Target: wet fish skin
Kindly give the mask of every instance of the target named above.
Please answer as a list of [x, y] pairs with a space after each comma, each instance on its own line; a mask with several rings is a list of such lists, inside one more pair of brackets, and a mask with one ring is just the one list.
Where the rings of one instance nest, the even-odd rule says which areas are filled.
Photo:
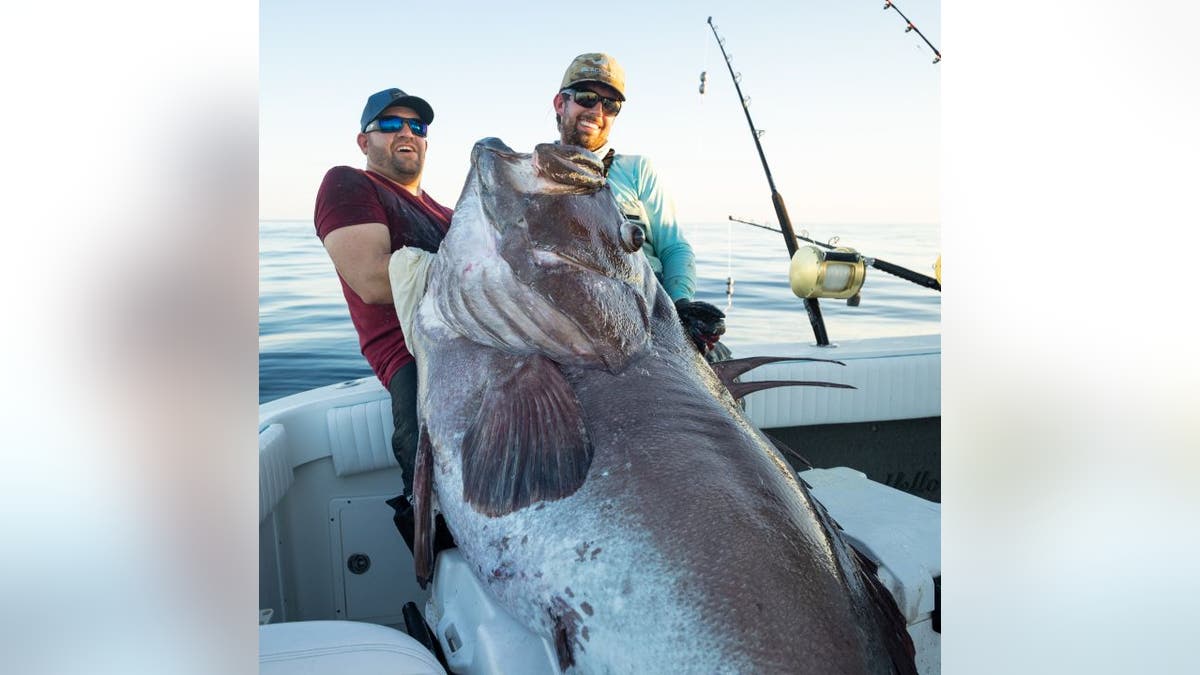
[[[456, 209], [456, 218], [435, 264], [427, 294], [436, 298], [436, 321], [450, 326], [456, 333], [511, 354], [540, 353], [560, 363], [620, 369], [630, 356], [648, 345], [646, 293], [656, 282], [641, 256], [621, 249], [621, 229], [624, 221], [609, 190], [603, 188], [602, 174], [594, 173], [599, 185], [563, 184], [539, 174], [529, 156], [516, 153], [496, 139], [484, 139], [472, 150], [473, 166]], [[563, 167], [579, 155], [576, 169], [581, 175], [601, 170], [593, 155], [580, 148], [544, 144], [534, 150], [542, 165], [556, 163], [555, 177], [562, 178]]]
[[[418, 509], [428, 515], [433, 492], [466, 560], [513, 616], [555, 644], [564, 670], [583, 673], [915, 673], [901, 616], [878, 599], [879, 585], [863, 569], [830, 520], [774, 447], [751, 425], [719, 378], [686, 340], [670, 299], [654, 279], [643, 256], [620, 248], [619, 212], [606, 188], [589, 189], [587, 157], [580, 154], [580, 178], [545, 179], [536, 166], [571, 167], [570, 152], [529, 157], [487, 140], [475, 147], [473, 169], [415, 322], [421, 390], [422, 454], [418, 461]], [[578, 257], [579, 265], [534, 255], [541, 250]]]

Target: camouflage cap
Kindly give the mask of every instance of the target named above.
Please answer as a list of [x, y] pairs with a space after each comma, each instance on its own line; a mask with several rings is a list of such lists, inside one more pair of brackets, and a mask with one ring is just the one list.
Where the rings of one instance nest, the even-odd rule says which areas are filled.
[[574, 58], [565, 72], [560, 88], [562, 90], [584, 82], [597, 82], [610, 86], [618, 93], [620, 100], [625, 101], [625, 75], [624, 70], [614, 58], [606, 54], [600, 53], [585, 53]]

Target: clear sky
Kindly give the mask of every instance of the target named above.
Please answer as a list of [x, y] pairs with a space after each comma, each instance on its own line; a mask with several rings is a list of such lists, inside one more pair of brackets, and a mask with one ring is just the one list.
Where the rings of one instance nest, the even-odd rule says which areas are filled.
[[[655, 162], [673, 195], [682, 223], [723, 221], [730, 215], [775, 223], [769, 189], [728, 71], [706, 20], [712, 15], [741, 79], [774, 178], [794, 224], [939, 223], [940, 65], [915, 33], [905, 33], [903, 20], [880, 0], [801, 0], [729, 3], [703, 2], [506, 3], [488, 2], [395, 3], [262, 0], [260, 8], [260, 217], [311, 219], [315, 192], [326, 170], [335, 165], [365, 166], [354, 140], [362, 107], [370, 93], [394, 86], [427, 99], [435, 109], [423, 187], [438, 200], [453, 207], [464, 181], [473, 142], [495, 135], [520, 152], [557, 136], [550, 101], [571, 58], [585, 51], [605, 51], [617, 58], [627, 70], [627, 101], [609, 140], [618, 152], [647, 155]], [[898, 6], [941, 50], [939, 4], [935, 0], [900, 0]], [[701, 72], [708, 72], [705, 95], [698, 93]]]

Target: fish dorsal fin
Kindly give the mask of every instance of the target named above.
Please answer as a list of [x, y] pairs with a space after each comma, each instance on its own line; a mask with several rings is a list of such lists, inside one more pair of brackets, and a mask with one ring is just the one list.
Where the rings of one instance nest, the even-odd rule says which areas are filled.
[[511, 369], [485, 393], [476, 417], [467, 429], [463, 442], [463, 492], [465, 500], [481, 513], [495, 517], [508, 514], [537, 502], [557, 500], [572, 494], [583, 484], [592, 460], [593, 449], [583, 421], [582, 410], [571, 386], [553, 361], [537, 355], [511, 358]]
[[856, 389], [855, 386], [837, 383], [820, 381], [775, 381], [735, 382], [726, 385], [730, 393], [735, 399], [740, 399], [753, 392], [779, 387], [790, 386], [807, 386], [852, 389]]
[[772, 363], [786, 361], [808, 361], [832, 363], [845, 366], [843, 362], [834, 360], [803, 357], [749, 357], [747, 358], [731, 359], [710, 364], [723, 383], [727, 386], [743, 374], [760, 366]]
[[844, 362], [827, 359], [804, 357], [749, 357], [716, 362], [710, 364], [716, 374], [735, 399], [740, 399], [750, 393], [766, 389], [785, 386], [812, 386], [853, 389], [857, 388], [849, 385], [820, 381], [779, 381], [737, 382], [736, 378], [757, 367], [771, 363], [786, 361], [805, 361], [831, 363], [844, 366]]

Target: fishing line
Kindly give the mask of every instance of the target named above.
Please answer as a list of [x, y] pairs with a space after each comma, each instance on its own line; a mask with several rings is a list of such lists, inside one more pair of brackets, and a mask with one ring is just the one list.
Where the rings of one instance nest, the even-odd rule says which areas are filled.
[[727, 222], [727, 271], [726, 290], [727, 302], [724, 311], [728, 314], [732, 307], [732, 300], [734, 289], [734, 279], [732, 275], [732, 222]]
[[[732, 272], [732, 223], [727, 223], [727, 263], [726, 296], [727, 300], [724, 310], [727, 315], [732, 307], [732, 300], [735, 282]], [[703, 69], [699, 76], [698, 93], [700, 97], [700, 104], [702, 109], [707, 86], [707, 72], [709, 68], [710, 46], [706, 37], [702, 41], [704, 45], [703, 52]], [[701, 157], [704, 157], [703, 148], [707, 134], [700, 134]]]

